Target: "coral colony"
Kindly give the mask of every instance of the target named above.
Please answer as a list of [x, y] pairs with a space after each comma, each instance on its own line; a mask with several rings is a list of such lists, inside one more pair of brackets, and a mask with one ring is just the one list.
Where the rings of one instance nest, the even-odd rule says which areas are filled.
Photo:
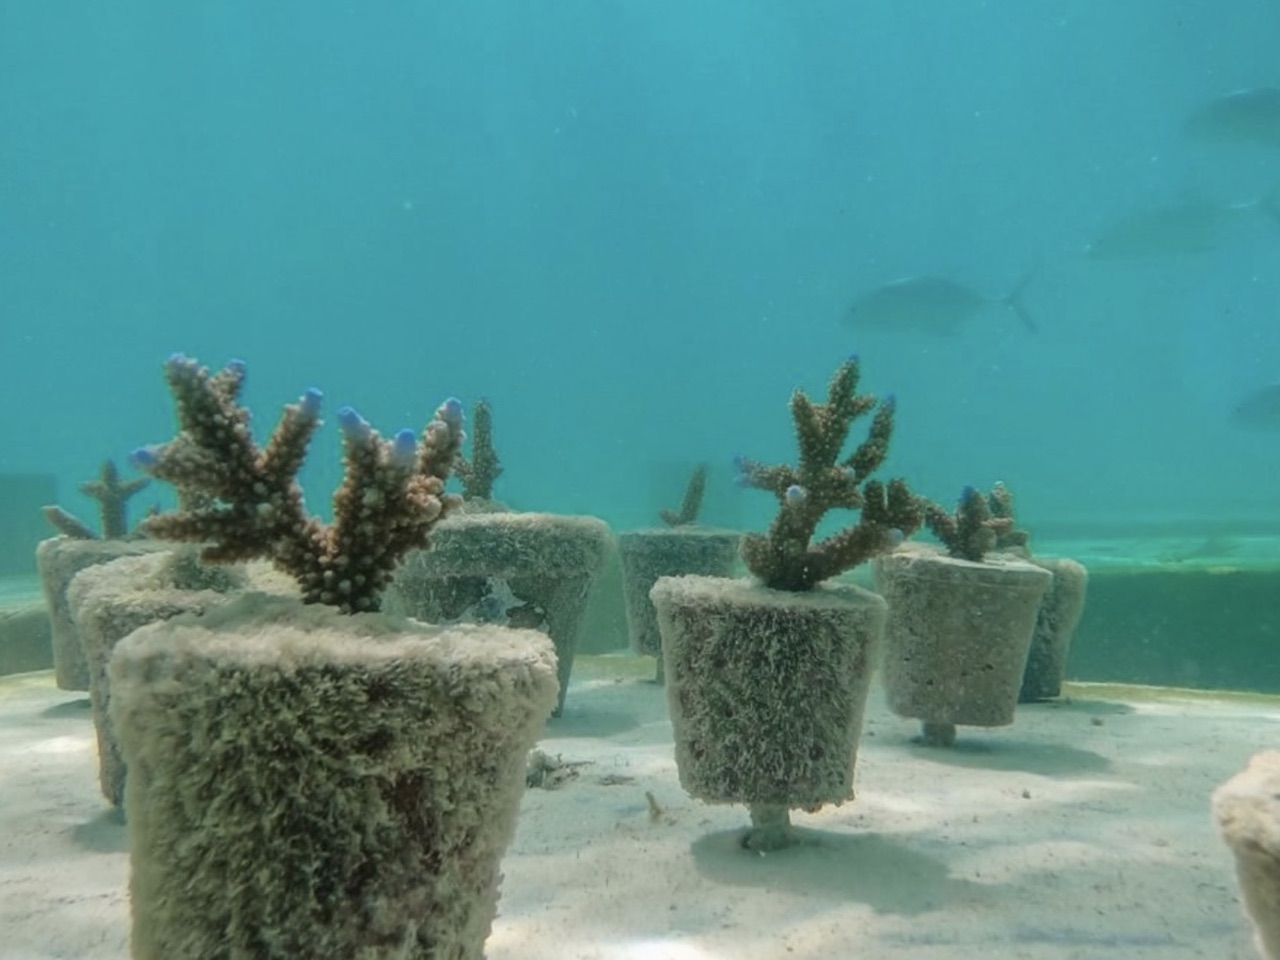
[[1005, 551], [1013, 551], [1028, 555], [1030, 536], [1028, 532], [1016, 527], [1016, 512], [1013, 494], [1003, 482], [997, 480], [987, 498], [987, 504], [992, 518], [1001, 521], [1008, 520], [1007, 525], [1002, 523], [996, 531], [997, 537], [994, 549]]
[[[891, 397], [881, 403], [872, 420], [867, 438], [844, 461], [839, 458], [853, 422], [877, 406], [875, 396], [856, 394], [860, 365], [856, 356], [846, 360], [831, 380], [826, 404], [814, 404], [802, 390], [797, 390], [790, 401], [800, 455], [799, 465], [766, 466], [739, 456], [736, 462], [742, 484], [771, 492], [779, 499], [780, 510], [766, 535], [750, 534], [743, 539], [742, 556], [751, 571], [768, 587], [795, 591], [806, 590], [897, 545], [921, 525], [923, 511], [903, 480], [893, 479], [886, 485], [867, 478], [881, 465], [887, 455], [893, 425], [894, 403]], [[815, 544], [811, 539], [826, 513], [833, 509], [861, 510], [859, 523]]]
[[463, 500], [491, 500], [494, 483], [503, 471], [500, 461], [492, 442], [492, 413], [488, 401], [482, 400], [475, 405], [473, 412], [471, 445], [472, 453], [469, 458], [459, 454], [453, 468], [463, 487]]
[[704, 498], [707, 475], [707, 468], [705, 464], [698, 464], [690, 476], [679, 511], [661, 510], [660, 517], [665, 524], [670, 527], [688, 526], [696, 522]]
[[[994, 503], [971, 486], [966, 486], [962, 491], [956, 512], [952, 514], [938, 504], [925, 503], [925, 523], [946, 548], [951, 557], [980, 563], [986, 552], [996, 549], [1004, 539], [1010, 545], [1025, 545], [1027, 537], [1014, 530], [1011, 495], [998, 497], [993, 493]], [[998, 515], [993, 512], [993, 505], [1004, 515]], [[997, 491], [1004, 490], [999, 485]]]
[[[122, 539], [128, 536], [127, 504], [130, 499], [148, 485], [149, 479], [141, 478], [122, 482], [118, 470], [113, 461], [107, 459], [102, 466], [98, 479], [80, 484], [79, 488], [82, 493], [98, 501], [101, 519], [102, 539]], [[59, 506], [51, 505], [43, 508], [44, 517], [63, 535], [76, 539], [97, 539], [98, 535], [86, 524]]]
[[287, 405], [265, 448], [258, 447], [249, 429], [250, 412], [237, 402], [245, 377], [245, 364], [234, 360], [216, 375], [184, 355], [173, 355], [164, 366], [176, 406], [181, 432], [172, 442], [135, 451], [132, 462], [150, 474], [175, 485], [196, 505], [147, 519], [144, 532], [159, 539], [209, 544], [201, 555], [206, 562], [229, 563], [264, 557], [299, 583], [304, 602], [329, 604], [347, 613], [377, 610], [384, 590], [404, 553], [427, 545], [431, 529], [457, 502], [444, 485], [464, 438], [462, 404], [456, 399], [445, 400], [419, 438], [407, 428], [386, 441], [350, 406], [337, 412], [344, 440], [345, 477], [334, 497], [334, 521], [330, 526], [307, 514], [297, 476], [312, 436], [320, 423], [321, 391], [310, 388], [296, 404]]

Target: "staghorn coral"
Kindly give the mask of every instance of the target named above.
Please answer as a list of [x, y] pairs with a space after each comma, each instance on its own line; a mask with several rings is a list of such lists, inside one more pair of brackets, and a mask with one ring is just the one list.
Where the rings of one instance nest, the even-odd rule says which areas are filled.
[[[139, 478], [121, 483], [119, 471], [111, 459], [102, 464], [98, 480], [81, 483], [78, 487], [82, 493], [98, 501], [100, 509], [102, 539], [125, 539], [128, 535], [127, 502], [150, 483], [148, 478]], [[89, 526], [69, 512], [56, 505], [49, 505], [41, 509], [45, 517], [62, 535], [75, 539], [98, 539], [98, 535]]]
[[987, 496], [987, 505], [992, 518], [998, 520], [1008, 520], [1008, 526], [1002, 525], [996, 532], [995, 549], [1025, 556], [1030, 556], [1028, 531], [1016, 527], [1016, 512], [1013, 494], [1002, 481], [997, 481]]
[[503, 471], [498, 457], [492, 443], [492, 414], [490, 404], [485, 400], [480, 400], [474, 407], [471, 436], [471, 454], [469, 458], [459, 454], [453, 466], [454, 471], [462, 483], [464, 500], [491, 500], [494, 483]]
[[[1015, 535], [1012, 515], [998, 516], [994, 514], [988, 499], [972, 486], [966, 486], [962, 491], [955, 514], [950, 513], [939, 504], [930, 501], [924, 504], [925, 521], [931, 531], [943, 544], [951, 557], [980, 563], [986, 553], [997, 548], [1001, 538]], [[1012, 508], [1011, 497], [996, 509]]]
[[245, 375], [244, 363], [234, 360], [216, 375], [186, 356], [174, 355], [166, 364], [166, 376], [175, 400], [181, 433], [167, 444], [135, 450], [134, 463], [156, 477], [174, 484], [194, 505], [145, 520], [144, 532], [161, 539], [208, 544], [200, 555], [205, 562], [229, 563], [264, 557], [298, 581], [304, 602], [329, 604], [349, 613], [379, 609], [381, 595], [401, 558], [411, 549], [426, 546], [431, 529], [458, 500], [443, 490], [463, 438], [461, 404], [455, 398], [443, 402], [419, 439], [407, 428], [386, 441], [352, 408], [344, 407], [337, 413], [344, 440], [345, 478], [334, 496], [334, 523], [325, 524], [307, 513], [296, 476], [319, 421], [322, 392], [312, 388], [297, 403], [287, 405], [265, 447], [259, 447], [249, 432], [249, 411], [237, 402]]
[[[893, 479], [886, 485], [868, 478], [886, 458], [893, 425], [894, 401], [888, 397], [875, 412], [867, 438], [846, 459], [839, 459], [853, 421], [877, 407], [874, 396], [856, 394], [860, 369], [857, 357], [851, 357], [838, 369], [830, 382], [826, 404], [814, 404], [802, 390], [795, 391], [790, 403], [800, 455], [799, 465], [768, 466], [740, 457], [737, 462], [741, 483], [774, 493], [781, 507], [767, 535], [749, 534], [743, 540], [742, 555], [750, 570], [768, 587], [795, 591], [806, 590], [895, 546], [921, 526], [921, 506], [902, 479]], [[831, 509], [860, 509], [859, 523], [817, 543], [812, 542], [818, 525]]]
[[698, 464], [689, 479], [679, 511], [661, 510], [660, 516], [664, 523], [672, 527], [689, 525], [695, 522], [700, 511], [705, 491], [707, 468], [706, 464]]

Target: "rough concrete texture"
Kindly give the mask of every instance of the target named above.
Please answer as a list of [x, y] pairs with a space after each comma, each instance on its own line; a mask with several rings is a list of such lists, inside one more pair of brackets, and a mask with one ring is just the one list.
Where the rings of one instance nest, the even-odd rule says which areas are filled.
[[36, 550], [36, 560], [51, 621], [52, 647], [56, 681], [61, 690], [89, 690], [89, 669], [67, 601], [67, 590], [74, 576], [85, 568], [127, 556], [133, 556], [169, 549], [169, 545], [151, 540], [81, 540], [64, 537], [42, 540]]
[[201, 613], [230, 599], [231, 592], [245, 588], [250, 581], [243, 567], [210, 567], [199, 564], [194, 548], [179, 548], [174, 551], [126, 557], [84, 569], [73, 578], [66, 597], [89, 665], [92, 711], [98, 745], [99, 781], [104, 797], [116, 808], [122, 805], [126, 768], [109, 712], [111, 698], [108, 668], [116, 644], [138, 627], [185, 613]]
[[540, 633], [490, 626], [433, 627], [381, 614], [344, 615], [324, 606], [248, 593], [200, 618], [184, 616], [138, 629], [120, 644], [111, 664], [112, 712], [130, 769], [125, 796], [131, 843], [132, 953], [137, 960], [184, 957], [357, 958], [364, 960], [478, 960], [496, 910], [500, 857], [512, 837], [526, 758], [556, 697], [553, 646]]
[[770, 590], [750, 580], [685, 576], [659, 579], [652, 592], [662, 636], [668, 703], [672, 720], [680, 782], [691, 795], [706, 801], [769, 804], [809, 810], [853, 797], [853, 772], [866, 698], [887, 611], [883, 599], [852, 585], [821, 585], [812, 591], [790, 592]]
[[1246, 909], [1254, 923], [1257, 949], [1265, 960], [1280, 960], [1280, 751], [1266, 751], [1253, 756], [1246, 769], [1221, 786], [1213, 795], [1212, 807], [1222, 836], [1235, 855], [1238, 877]]
[[545, 631], [555, 644], [561, 694], [554, 713], [559, 716], [570, 679], [579, 630], [593, 581], [601, 569], [613, 540], [607, 524], [595, 518], [518, 512], [456, 513], [433, 530], [430, 548], [411, 554], [398, 572], [383, 603], [386, 611], [432, 623], [490, 623]]
[[1019, 703], [1042, 701], [1059, 696], [1065, 677], [1070, 647], [1084, 610], [1088, 576], [1084, 566], [1073, 560], [1062, 558], [1033, 558], [1030, 562], [1049, 571], [1054, 578], [1041, 600], [1019, 696]]
[[1001, 726], [1012, 723], [1040, 601], [1053, 578], [1047, 570], [1008, 557], [995, 557], [979, 563], [953, 558], [917, 548], [878, 557], [874, 566], [877, 588], [889, 605], [885, 648], [884, 679], [891, 708], [901, 716], [917, 718], [929, 725]]
[[661, 643], [656, 614], [649, 594], [659, 577], [687, 575], [731, 577], [738, 558], [740, 534], [736, 532], [691, 526], [632, 531], [618, 535], [618, 544], [623, 571], [624, 596], [631, 646], [634, 652], [661, 658]]

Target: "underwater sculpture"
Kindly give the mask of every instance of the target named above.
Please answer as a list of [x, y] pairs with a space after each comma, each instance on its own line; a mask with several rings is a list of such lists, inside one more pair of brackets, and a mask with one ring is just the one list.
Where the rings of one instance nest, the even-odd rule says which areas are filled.
[[660, 577], [693, 574], [722, 577], [731, 576], [738, 554], [740, 536], [737, 532], [703, 527], [696, 524], [705, 492], [707, 473], [706, 464], [699, 464], [691, 473], [679, 511], [663, 509], [659, 515], [664, 527], [626, 532], [618, 537], [625, 607], [631, 646], [635, 652], [656, 657], [656, 683], [665, 681], [659, 626], [649, 591]]
[[202, 613], [230, 601], [247, 588], [287, 593], [287, 585], [270, 582], [282, 576], [269, 568], [250, 572], [242, 565], [207, 565], [200, 562], [195, 547], [182, 547], [139, 555], [125, 556], [84, 569], [74, 577], [67, 591], [67, 599], [89, 667], [91, 708], [98, 746], [99, 782], [103, 795], [114, 808], [122, 808], [126, 770], [117, 735], [109, 715], [110, 699], [109, 664], [117, 644], [139, 627], [186, 613]]
[[60, 535], [40, 542], [36, 552], [37, 566], [50, 615], [56, 684], [63, 690], [90, 690], [89, 668], [79, 633], [68, 604], [67, 590], [74, 577], [85, 568], [126, 556], [140, 555], [162, 548], [158, 545], [130, 534], [127, 507], [129, 500], [150, 483], [146, 477], [122, 481], [115, 462], [108, 460], [103, 463], [98, 479], [80, 484], [81, 492], [99, 502], [101, 535], [90, 526], [57, 504], [44, 506], [42, 513]]
[[[790, 809], [813, 810], [852, 798], [854, 765], [867, 693], [886, 617], [885, 600], [853, 584], [824, 582], [894, 547], [921, 525], [921, 507], [901, 479], [885, 485], [870, 478], [887, 456], [895, 404], [857, 393], [859, 363], [851, 357], [834, 373], [825, 404], [815, 404], [797, 389], [790, 404], [800, 456], [798, 465], [768, 466], [744, 459], [737, 461], [744, 483], [774, 494], [780, 507], [768, 534], [747, 534], [741, 553], [755, 580], [688, 576], [660, 578], [651, 592], [659, 623], [681, 785], [700, 800], [747, 804], [753, 825], [742, 841], [748, 849], [770, 850], [790, 843]], [[826, 539], [813, 541], [823, 516], [836, 507], [861, 511], [859, 521]], [[854, 421], [876, 409], [867, 438], [846, 458], [841, 453]]]
[[434, 529], [431, 549], [412, 551], [395, 576], [387, 595], [388, 608], [405, 616], [436, 623], [483, 623], [543, 630], [552, 640], [556, 653], [560, 691], [553, 717], [561, 714], [570, 679], [580, 627], [593, 584], [603, 566], [612, 541], [608, 526], [597, 518], [514, 511], [493, 498], [493, 483], [503, 471], [492, 441], [492, 414], [487, 402], [477, 404], [470, 456], [456, 455], [453, 466], [464, 482], [461, 504]]
[[1256, 946], [1263, 960], [1280, 960], [1280, 751], [1265, 751], [1252, 756], [1246, 769], [1220, 786], [1212, 796], [1212, 810], [1222, 837], [1234, 854], [1239, 882], [1246, 912], [1253, 921]]
[[1048, 571], [1009, 554], [988, 555], [1003, 536], [1015, 538], [1012, 516], [993, 516], [989, 499], [972, 487], [964, 488], [954, 514], [934, 503], [924, 504], [925, 522], [946, 549], [945, 556], [922, 546], [878, 558], [875, 565], [876, 586], [889, 604], [884, 675], [890, 706], [898, 715], [922, 720], [924, 743], [941, 747], [954, 744], [957, 725], [998, 726], [1012, 723], [1041, 600], [1053, 578]]
[[1019, 703], [1038, 702], [1058, 697], [1065, 679], [1067, 659], [1075, 633], [1083, 614], [1089, 574], [1083, 564], [1067, 558], [1037, 557], [1030, 551], [1030, 533], [1017, 527], [1014, 497], [1007, 485], [998, 481], [987, 496], [987, 505], [992, 519], [1009, 521], [996, 529], [995, 551], [1013, 554], [1050, 572], [1054, 578], [1040, 603], [1028, 658], [1018, 698]]
[[313, 389], [287, 408], [264, 448], [251, 438], [248, 412], [237, 403], [245, 368], [234, 362], [217, 374], [177, 355], [165, 365], [182, 432], [170, 443], [140, 450], [135, 460], [152, 474], [209, 494], [207, 502], [147, 521], [151, 535], [206, 543], [200, 554], [208, 563], [266, 558], [296, 581], [301, 598], [249, 592], [205, 610], [142, 626], [117, 645], [110, 665], [110, 716], [128, 767], [124, 801], [131, 834], [132, 955], [136, 958], [247, 956], [269, 960], [302, 957], [478, 959], [496, 910], [499, 860], [513, 833], [527, 754], [556, 698], [556, 669], [551, 645], [542, 634], [493, 626], [437, 627], [375, 611], [400, 555], [424, 544], [452, 503], [443, 486], [463, 435], [460, 403], [445, 400], [419, 438], [407, 430], [386, 441], [349, 407], [339, 413], [347, 469], [329, 526], [306, 514], [296, 476], [310, 438], [319, 426], [320, 394]]

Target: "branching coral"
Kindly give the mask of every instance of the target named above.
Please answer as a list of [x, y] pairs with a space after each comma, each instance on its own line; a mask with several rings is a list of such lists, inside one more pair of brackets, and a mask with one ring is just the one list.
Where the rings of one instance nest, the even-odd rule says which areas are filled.
[[[82, 493], [98, 501], [100, 509], [102, 537], [106, 539], [122, 539], [128, 536], [127, 502], [150, 482], [146, 477], [122, 482], [117, 468], [113, 461], [107, 460], [102, 465], [98, 479], [80, 484], [79, 488]], [[52, 505], [43, 508], [44, 517], [63, 535], [76, 539], [97, 539], [98, 535], [86, 524], [60, 506]]]
[[1025, 530], [1016, 527], [1016, 512], [1013, 494], [1003, 482], [997, 481], [987, 496], [987, 504], [992, 518], [1001, 521], [1007, 520], [1008, 524], [996, 530], [995, 550], [1029, 554], [1029, 533]]
[[[1001, 537], [1015, 533], [1012, 516], [995, 516], [987, 497], [972, 487], [965, 487], [961, 494], [956, 511], [951, 513], [937, 503], [925, 502], [925, 523], [946, 548], [950, 556], [981, 563], [986, 552], [996, 549]], [[1011, 498], [1007, 504], [1011, 508]]]
[[236, 360], [215, 375], [186, 356], [175, 355], [166, 363], [166, 376], [176, 404], [181, 433], [167, 444], [135, 450], [134, 462], [152, 475], [176, 485], [189, 506], [144, 521], [144, 532], [161, 539], [205, 543], [202, 560], [226, 563], [265, 557], [298, 581], [305, 602], [330, 604], [348, 613], [378, 609], [381, 596], [402, 556], [410, 550], [426, 546], [433, 526], [458, 500], [443, 489], [463, 438], [461, 404], [455, 398], [443, 402], [419, 439], [407, 428], [386, 441], [352, 408], [344, 407], [337, 413], [344, 440], [345, 478], [334, 497], [334, 522], [327, 525], [307, 513], [296, 477], [319, 421], [322, 392], [310, 388], [297, 403], [288, 405], [264, 448], [251, 437], [249, 411], [238, 403], [246, 368]]
[[[800, 455], [799, 465], [768, 466], [739, 457], [737, 464], [743, 484], [771, 492], [778, 498], [780, 509], [767, 535], [749, 534], [743, 540], [742, 555], [750, 570], [769, 588], [804, 591], [895, 546], [921, 526], [921, 507], [905, 483], [897, 478], [886, 485], [868, 478], [885, 460], [893, 427], [894, 401], [888, 397], [874, 413], [867, 438], [843, 461], [840, 457], [853, 422], [877, 407], [876, 397], [858, 394], [859, 362], [854, 356], [839, 367], [829, 385], [826, 404], [814, 404], [802, 390], [795, 391], [790, 402]], [[816, 544], [812, 541], [819, 523], [832, 508], [861, 510], [860, 522]]]
[[492, 442], [492, 413], [488, 401], [480, 400], [473, 410], [471, 453], [470, 458], [459, 455], [454, 465], [454, 471], [462, 482], [464, 500], [491, 500], [494, 483], [503, 471]]
[[705, 491], [707, 468], [705, 464], [698, 464], [690, 476], [679, 511], [663, 510], [659, 513], [661, 518], [668, 526], [685, 526], [695, 522], [700, 511]]

